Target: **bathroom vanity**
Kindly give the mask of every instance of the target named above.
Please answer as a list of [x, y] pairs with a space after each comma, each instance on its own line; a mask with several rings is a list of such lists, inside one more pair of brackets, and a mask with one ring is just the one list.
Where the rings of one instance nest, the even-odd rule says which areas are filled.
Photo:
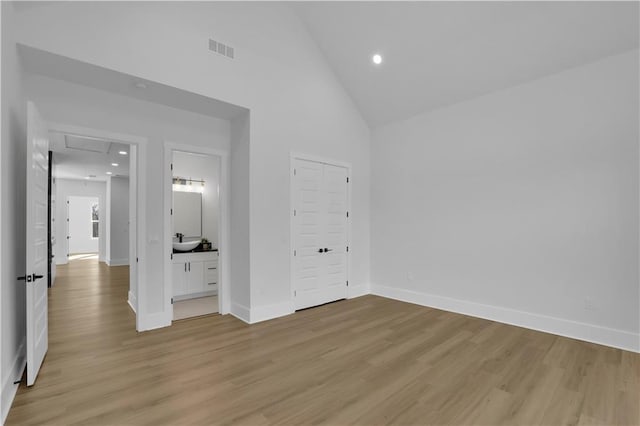
[[181, 300], [199, 297], [215, 295], [218, 293], [218, 284], [219, 280], [218, 265], [218, 250], [211, 250], [209, 251], [197, 251], [181, 253], [179, 252], [174, 252], [173, 257], [172, 270], [173, 292], [174, 300]]

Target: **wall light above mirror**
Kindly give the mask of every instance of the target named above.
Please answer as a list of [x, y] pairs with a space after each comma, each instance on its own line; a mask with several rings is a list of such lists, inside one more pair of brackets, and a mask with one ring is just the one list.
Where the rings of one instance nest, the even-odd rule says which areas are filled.
[[173, 191], [184, 192], [196, 192], [200, 193], [204, 192], [204, 186], [205, 182], [202, 180], [197, 180], [185, 178], [177, 177], [173, 177]]

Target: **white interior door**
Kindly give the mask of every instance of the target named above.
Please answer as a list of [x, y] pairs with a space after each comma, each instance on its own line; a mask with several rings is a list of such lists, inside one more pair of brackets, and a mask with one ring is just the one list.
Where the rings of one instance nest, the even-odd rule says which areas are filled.
[[27, 386], [33, 385], [48, 348], [48, 318], [47, 281], [46, 277], [48, 261], [47, 256], [48, 251], [47, 238], [48, 166], [48, 152], [49, 144], [47, 127], [32, 102], [28, 102], [27, 131], [27, 184], [26, 193], [27, 197], [26, 262], [26, 270], [27, 276], [23, 277], [26, 282], [27, 368]]
[[293, 189], [294, 210], [293, 225], [294, 262], [293, 273], [295, 309], [300, 309], [346, 298], [348, 274], [347, 262], [348, 230], [348, 172], [346, 168], [317, 162], [297, 159], [294, 166]]
[[68, 254], [86, 254], [99, 252], [99, 236], [94, 234], [94, 224], [93, 209], [97, 206], [99, 212], [99, 197], [69, 196], [67, 201], [68, 205], [68, 217], [67, 221], [68, 231]]

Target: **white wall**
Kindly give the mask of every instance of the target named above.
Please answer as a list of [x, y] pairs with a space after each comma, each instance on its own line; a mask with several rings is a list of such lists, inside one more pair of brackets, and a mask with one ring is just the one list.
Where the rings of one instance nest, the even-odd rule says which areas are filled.
[[98, 253], [100, 238], [92, 238], [92, 231], [91, 209], [93, 204], [97, 203], [100, 210], [98, 214], [104, 214], [104, 205], [99, 204], [98, 197], [85, 197], [71, 196], [67, 198], [68, 204], [68, 251], [70, 254], [93, 253]]
[[[56, 218], [55, 235], [56, 239], [55, 252], [55, 261], [57, 265], [65, 264], [69, 261], [67, 256], [69, 247], [66, 239], [67, 233], [67, 227], [66, 223], [67, 213], [67, 201], [70, 196], [82, 197], [97, 197], [101, 210], [99, 232], [100, 236], [104, 236], [106, 232], [106, 215], [102, 213], [106, 204], [106, 183], [97, 181], [62, 179], [56, 179]], [[100, 261], [105, 261], [106, 245], [106, 238], [99, 238], [98, 251]]]
[[164, 237], [163, 222], [163, 145], [166, 140], [174, 142], [229, 150], [230, 124], [226, 121], [171, 108], [164, 106], [40, 76], [28, 75], [25, 84], [28, 95], [40, 108], [42, 115], [49, 121], [110, 131], [149, 138], [147, 153], [147, 186], [139, 189], [146, 192], [148, 216], [139, 220], [139, 226], [145, 226], [147, 234], [147, 258], [146, 267], [147, 281], [153, 285], [151, 291], [147, 291], [149, 308], [146, 312], [154, 312], [162, 306], [163, 298], [162, 284], [163, 280], [162, 268], [157, 267], [164, 259], [161, 241]]
[[[255, 320], [288, 313], [292, 310], [289, 270], [290, 254], [289, 153], [295, 151], [353, 163], [352, 186], [351, 285], [366, 285], [369, 280], [369, 130], [297, 17], [284, 5], [272, 3], [133, 3], [73, 3], [69, 2], [24, 9], [21, 14], [19, 38], [24, 44], [111, 69], [246, 107], [251, 110], [249, 156], [249, 245], [250, 309], [256, 309]], [[163, 309], [162, 275], [149, 270], [148, 313]], [[213, 36], [235, 47], [236, 59], [231, 60], [211, 54], [207, 48], [208, 38]], [[159, 246], [149, 246], [148, 251], [149, 266], [159, 255]], [[147, 225], [151, 237], [160, 228], [154, 217]], [[161, 197], [159, 185], [149, 189], [151, 200]], [[150, 167], [149, 182], [154, 186], [159, 180], [154, 178]], [[231, 211], [231, 217], [242, 212]]]
[[462, 311], [637, 350], [640, 321], [638, 262], [639, 141], [638, 56], [637, 50], [376, 129], [373, 133], [372, 158], [372, 279], [376, 293]]
[[230, 248], [231, 272], [232, 279], [230, 291], [231, 295], [231, 311], [237, 316], [246, 321], [250, 321], [251, 270], [250, 231], [250, 167], [249, 160], [250, 138], [250, 115], [246, 114], [233, 120], [231, 125], [230, 186], [230, 202], [231, 206], [230, 231], [234, 238]]
[[105, 217], [106, 221], [106, 236], [107, 236], [105, 260], [108, 265], [112, 266], [125, 265], [129, 265], [129, 179], [125, 177], [113, 177], [109, 176], [106, 184], [107, 192], [107, 213]]
[[26, 200], [25, 196], [26, 162], [26, 100], [23, 93], [21, 70], [15, 46], [15, 35], [17, 31], [17, 12], [11, 3], [1, 2], [2, 15], [1, 28], [2, 39], [1, 51], [2, 75], [0, 163], [1, 173], [0, 177], [2, 205], [0, 212], [0, 233], [2, 237], [0, 247], [1, 276], [0, 291], [0, 367], [1, 421], [5, 419], [18, 386], [12, 383], [21, 377], [25, 360], [25, 282], [17, 281], [16, 277], [25, 275], [25, 224]]
[[218, 158], [207, 155], [194, 155], [187, 153], [176, 151], [173, 155], [173, 172], [174, 176], [188, 178], [196, 180], [204, 180], [204, 185], [202, 195], [202, 229], [201, 236], [209, 239], [215, 247], [218, 247], [218, 230], [219, 204], [218, 188], [219, 182], [219, 171], [220, 167]]

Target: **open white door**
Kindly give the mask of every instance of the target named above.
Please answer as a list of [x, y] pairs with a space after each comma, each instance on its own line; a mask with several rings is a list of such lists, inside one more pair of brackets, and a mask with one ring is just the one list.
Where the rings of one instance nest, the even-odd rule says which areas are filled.
[[26, 284], [27, 386], [33, 385], [48, 348], [48, 317], [47, 258], [48, 254], [47, 235], [48, 171], [48, 152], [49, 144], [47, 127], [32, 102], [27, 103], [27, 163], [26, 198], [27, 202], [26, 233], [26, 276], [22, 277]]

